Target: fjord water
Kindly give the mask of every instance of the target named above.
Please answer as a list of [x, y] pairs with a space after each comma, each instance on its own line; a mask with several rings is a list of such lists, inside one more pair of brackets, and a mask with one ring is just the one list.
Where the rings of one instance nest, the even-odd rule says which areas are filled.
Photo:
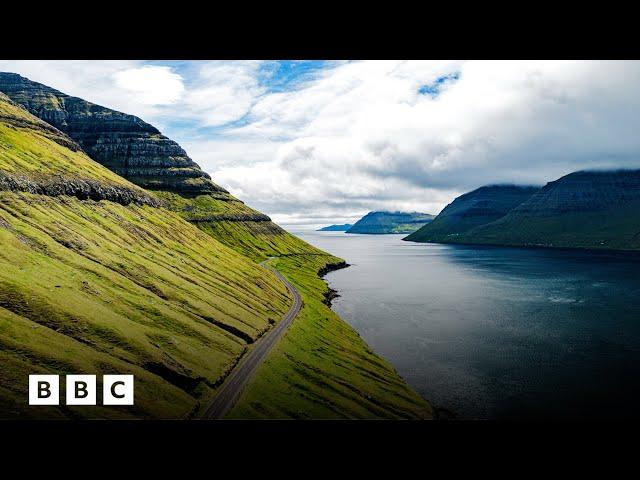
[[493, 419], [530, 418], [611, 418], [640, 417], [637, 403], [640, 386], [640, 255], [629, 253], [421, 244], [402, 241], [403, 235], [356, 235], [339, 232], [295, 232], [303, 239], [344, 259], [353, 266], [327, 274], [326, 280], [342, 295], [333, 302], [333, 309], [354, 327], [376, 352], [388, 359], [412, 387], [436, 406], [453, 412], [456, 418]]

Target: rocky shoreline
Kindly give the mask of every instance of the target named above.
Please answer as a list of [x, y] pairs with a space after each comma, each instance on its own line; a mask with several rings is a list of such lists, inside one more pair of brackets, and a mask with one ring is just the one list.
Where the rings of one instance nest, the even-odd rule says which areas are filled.
[[[343, 261], [339, 262], [333, 263], [328, 263], [318, 271], [318, 275], [321, 279], [330, 272], [349, 267], [351, 265]], [[324, 293], [323, 303], [329, 307], [332, 305], [332, 301], [336, 298], [341, 297], [338, 291], [329, 287]]]

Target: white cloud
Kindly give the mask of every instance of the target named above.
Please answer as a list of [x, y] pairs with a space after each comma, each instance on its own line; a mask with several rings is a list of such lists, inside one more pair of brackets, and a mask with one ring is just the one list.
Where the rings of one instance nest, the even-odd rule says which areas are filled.
[[116, 78], [121, 72], [134, 71], [144, 68], [144, 62], [138, 61], [22, 61], [0, 61], [0, 71], [6, 71], [18, 73], [30, 79], [47, 85], [70, 95], [79, 97], [100, 105], [137, 116], [161, 129], [166, 125], [162, 117], [161, 106], [149, 104], [145, 95], [118, 84]]
[[188, 115], [197, 116], [204, 126], [216, 126], [235, 121], [247, 114], [258, 96], [264, 92], [264, 88], [259, 86], [258, 77], [260, 62], [207, 62], [202, 64], [185, 99], [185, 106]]
[[[436, 213], [458, 194], [484, 184], [500, 182], [543, 183], [578, 169], [605, 167], [640, 167], [640, 62], [522, 61], [365, 61], [332, 65], [289, 91], [270, 92], [263, 81], [265, 69], [261, 62], [191, 62], [178, 71], [156, 64], [171, 75], [181, 75], [184, 88], [179, 94], [176, 84], [157, 95], [170, 103], [150, 105], [145, 96], [113, 81], [123, 72], [149, 69], [144, 62], [41, 62], [0, 64], [0, 69], [15, 71], [74, 95], [140, 116], [167, 131], [220, 183], [247, 203], [286, 223], [304, 223], [332, 218], [338, 223], [374, 209], [403, 209]], [[455, 72], [459, 78], [439, 84], [439, 96], [421, 95], [419, 89]]]
[[[492, 182], [544, 183], [577, 169], [601, 167], [640, 167], [640, 139], [636, 133], [640, 125], [640, 62], [471, 62], [357, 62], [332, 69], [302, 90], [262, 96], [249, 113], [250, 123], [232, 132], [236, 138], [266, 139], [283, 138], [274, 157], [251, 169], [227, 166], [210, 169], [213, 176], [265, 210], [290, 221], [298, 210], [311, 217], [333, 213], [337, 220], [348, 220], [353, 212], [379, 208], [406, 208], [436, 213], [458, 193]], [[417, 94], [421, 85], [433, 83], [438, 77], [459, 71], [459, 80], [446, 83], [436, 98]], [[242, 156], [228, 155], [239, 160], [226, 162], [242, 166]]]
[[185, 89], [183, 83], [181, 76], [171, 71], [170, 67], [145, 65], [145, 66], [118, 71], [113, 74], [114, 79], [117, 86], [134, 94], [141, 103], [149, 105], [165, 105], [175, 103], [180, 99]]

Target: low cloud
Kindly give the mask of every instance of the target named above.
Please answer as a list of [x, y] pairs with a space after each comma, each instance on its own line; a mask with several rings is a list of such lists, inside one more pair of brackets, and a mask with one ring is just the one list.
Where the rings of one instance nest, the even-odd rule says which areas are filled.
[[170, 67], [162, 66], [155, 66], [145, 65], [145, 66], [118, 71], [113, 75], [116, 86], [121, 88], [134, 94], [140, 103], [151, 105], [164, 105], [176, 103], [181, 97], [185, 90], [182, 78], [181, 76], [171, 71]]

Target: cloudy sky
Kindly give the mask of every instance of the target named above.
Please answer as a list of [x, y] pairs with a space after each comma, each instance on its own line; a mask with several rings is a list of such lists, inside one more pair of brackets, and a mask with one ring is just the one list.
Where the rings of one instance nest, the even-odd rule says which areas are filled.
[[72, 95], [141, 117], [181, 144], [212, 178], [248, 204], [264, 212], [285, 226], [311, 226], [355, 220], [370, 210], [413, 210], [436, 214], [458, 194], [489, 183], [542, 184], [574, 170], [593, 168], [640, 167], [640, 62], [370, 61], [345, 62], [271, 61], [0, 61], [0, 71], [13, 71]]

